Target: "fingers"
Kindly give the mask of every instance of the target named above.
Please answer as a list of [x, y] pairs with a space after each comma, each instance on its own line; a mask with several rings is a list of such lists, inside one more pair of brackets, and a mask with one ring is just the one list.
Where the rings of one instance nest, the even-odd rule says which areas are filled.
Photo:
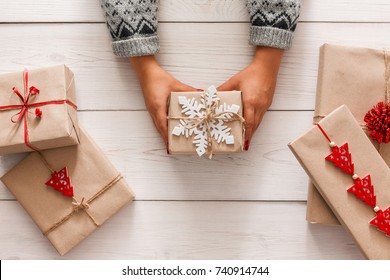
[[147, 103], [147, 108], [150, 115], [153, 121], [155, 127], [158, 132], [163, 140], [166, 146], [167, 146], [168, 142], [167, 131], [167, 103], [164, 98], [164, 100], [160, 100], [159, 102], [153, 103]]
[[264, 116], [266, 112], [267, 111], [262, 111], [258, 113], [255, 116], [255, 125], [256, 127], [254, 132], [252, 133], [256, 133], [255, 132], [258, 128], [261, 123]]
[[154, 112], [150, 112], [155, 126], [157, 130], [161, 136], [166, 146], [168, 145], [168, 134], [167, 129], [168, 131], [167, 124], [167, 114], [165, 109], [160, 108], [158, 111]]
[[255, 109], [255, 107], [250, 107], [252, 106], [245, 107], [245, 103], [244, 105], [244, 109], [245, 127], [245, 137], [244, 150], [248, 152], [250, 144], [252, 138], [260, 124], [262, 120], [265, 113], [265, 111], [260, 111]]
[[244, 103], [244, 108], [245, 128], [245, 137], [244, 150], [247, 151], [249, 150], [249, 147], [251, 139], [255, 129], [255, 112], [254, 107], [246, 107]]
[[220, 91], [224, 91], [239, 90], [239, 85], [237, 83], [234, 79], [230, 79], [224, 83], [216, 88], [218, 89], [216, 90]]
[[[162, 138], [166, 146], [168, 147], [168, 130], [167, 119], [168, 99], [167, 101], [163, 106], [162, 102], [154, 111], [150, 111], [155, 126]], [[180, 82], [178, 82], [172, 87], [172, 91], [197, 91], [197, 89], [193, 87]]]
[[172, 91], [182, 92], [191, 91], [198, 91], [197, 89], [193, 87], [183, 83], [179, 82], [173, 87]]

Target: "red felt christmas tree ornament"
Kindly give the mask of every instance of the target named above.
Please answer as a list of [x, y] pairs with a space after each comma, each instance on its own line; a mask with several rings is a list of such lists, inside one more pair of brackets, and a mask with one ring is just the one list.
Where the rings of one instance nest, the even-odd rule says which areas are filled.
[[57, 191], [61, 192], [64, 196], [73, 197], [74, 193], [73, 192], [73, 188], [71, 185], [70, 179], [67, 172], [67, 168], [65, 167], [58, 172], [54, 171], [51, 177], [45, 184], [52, 187]]
[[386, 210], [382, 211], [383, 210], [378, 210], [376, 213], [376, 217], [370, 221], [370, 224], [375, 226], [379, 228], [377, 229], [386, 233], [386, 235], [390, 237], [390, 208], [389, 206]]
[[354, 181], [354, 185], [350, 187], [347, 191], [351, 193], [355, 194], [356, 197], [361, 200], [366, 204], [372, 207], [376, 207], [376, 197], [374, 193], [374, 188], [372, 184], [371, 183], [371, 177], [372, 176], [368, 175], [362, 179], [357, 177]]
[[326, 160], [333, 162], [335, 166], [342, 169], [342, 171], [348, 174], [353, 175], [354, 173], [354, 165], [352, 162], [351, 154], [349, 152], [348, 142], [339, 147], [332, 142], [330, 144], [332, 148], [332, 153], [326, 157]]

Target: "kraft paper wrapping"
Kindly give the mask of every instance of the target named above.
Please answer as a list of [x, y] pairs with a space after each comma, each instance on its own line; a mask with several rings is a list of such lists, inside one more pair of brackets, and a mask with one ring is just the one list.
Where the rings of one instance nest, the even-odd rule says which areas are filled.
[[[384, 50], [378, 49], [358, 48], [325, 44], [320, 49], [320, 55], [318, 75], [317, 92], [315, 115], [314, 122], [319, 120], [341, 105], [346, 104], [363, 129], [365, 128], [364, 118], [365, 114], [375, 105], [381, 101], [385, 101], [386, 90], [385, 63]], [[313, 185], [309, 183], [308, 199], [307, 204], [307, 220], [312, 223], [331, 224], [338, 224], [337, 219]], [[378, 149], [385, 162], [390, 165], [390, 144], [380, 144], [372, 141], [373, 145]]]
[[[42, 111], [42, 117], [39, 119], [35, 117], [35, 108], [30, 108], [30, 113], [27, 113], [27, 122], [29, 142], [32, 146], [40, 150], [78, 144], [78, 135], [76, 109], [67, 104], [50, 104], [37, 107]], [[69, 100], [75, 104], [75, 95], [74, 76], [70, 69], [64, 65], [57, 66], [32, 70], [28, 70], [28, 87], [34, 86], [40, 90], [40, 93], [30, 99], [29, 103], [45, 102], [56, 100]], [[25, 145], [24, 137], [24, 129], [23, 120], [16, 123], [11, 122], [11, 118], [18, 113], [21, 109], [15, 109], [11, 110], [0, 110], [0, 155], [22, 152], [33, 151]], [[4, 74], [0, 75], [0, 106], [13, 105], [19, 105], [23, 103], [12, 90], [15, 86], [23, 96], [24, 94], [24, 85], [23, 72], [15, 72], [17, 73]]]
[[[45, 184], [51, 177], [51, 173], [38, 152], [33, 152], [1, 178], [3, 182], [21, 204], [44, 234], [49, 231], [46, 236], [62, 256], [98, 228], [87, 213], [95, 220], [98, 225], [102, 224], [124, 206], [133, 200], [133, 194], [123, 177], [89, 204], [89, 210], [80, 210], [52, 231], [49, 230], [63, 218], [73, 212], [72, 198], [64, 196]], [[43, 156], [53, 170], [58, 171], [66, 165], [74, 190], [74, 197], [79, 204], [83, 198], [87, 201], [120, 174], [104, 155], [100, 149], [84, 131], [80, 129], [80, 138], [81, 144], [72, 146], [42, 151]]]
[[[219, 143], [213, 139], [212, 148], [213, 154], [224, 154], [242, 152], [244, 143], [244, 134], [243, 123], [239, 121], [225, 122], [226, 126], [231, 128], [231, 133], [234, 137], [234, 144], [227, 144], [223, 142]], [[172, 135], [172, 132], [175, 126], [179, 125], [179, 120], [175, 119], [168, 119], [168, 147], [170, 154], [180, 154], [187, 155], [196, 154], [196, 147], [192, 142], [194, 136], [187, 138], [183, 135], [179, 136]], [[168, 117], [185, 117], [182, 113], [182, 108], [178, 100], [179, 96], [184, 96], [190, 99], [195, 98], [199, 103], [200, 101], [201, 93], [197, 92], [172, 92], [170, 96]], [[228, 105], [237, 104], [240, 108], [238, 114], [242, 116], [242, 108], [241, 91], [221, 91], [217, 93], [217, 97], [220, 98], [220, 104], [226, 103]]]
[[[323, 197], [346, 230], [350, 233], [365, 256], [369, 259], [390, 259], [390, 238], [369, 223], [375, 216], [374, 210], [346, 190], [354, 184], [351, 176], [343, 172], [324, 158], [332, 152], [328, 142], [318, 127], [314, 126], [305, 134], [289, 144], [290, 148]], [[384, 161], [363, 131], [348, 108], [344, 105], [331, 113], [319, 123], [333, 142], [340, 146], [348, 141], [349, 148], [355, 168], [355, 172], [361, 178], [371, 173], [371, 179], [377, 199], [377, 205], [384, 211], [390, 204], [390, 170]]]

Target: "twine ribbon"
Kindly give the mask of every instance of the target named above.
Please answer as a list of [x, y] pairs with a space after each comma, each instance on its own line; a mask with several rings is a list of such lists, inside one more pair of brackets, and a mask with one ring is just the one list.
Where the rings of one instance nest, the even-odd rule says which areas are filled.
[[202, 124], [206, 126], [207, 136], [207, 140], [208, 144], [207, 149], [210, 160], [213, 156], [213, 136], [212, 138], [210, 123], [216, 121], [222, 120], [224, 122], [229, 122], [238, 121], [245, 124], [245, 119], [240, 115], [234, 112], [224, 112], [216, 113], [216, 109], [218, 108], [219, 100], [210, 102], [210, 103], [206, 102], [206, 113], [202, 116], [197, 116], [192, 118], [183, 116], [176, 117], [172, 117], [168, 116], [168, 119], [175, 120], [184, 120], [187, 122], [184, 126], [185, 129], [192, 129], [201, 126]]
[[[42, 112], [38, 107], [49, 105], [62, 104], [67, 104], [77, 110], [77, 107], [74, 103], [67, 99], [60, 100], [56, 100], [41, 102], [30, 103], [29, 101], [39, 93], [39, 89], [34, 86], [29, 86], [29, 75], [28, 70], [24, 70], [23, 74], [24, 90], [23, 96], [16, 87], [13, 87], [13, 93], [17, 95], [21, 102], [21, 104], [13, 105], [0, 106], [0, 111], [16, 110], [19, 109], [18, 113], [11, 117], [11, 121], [14, 123], [20, 123], [23, 119], [23, 133], [24, 141], [25, 145], [31, 149], [31, 150], [38, 151], [29, 141], [29, 135], [27, 119], [28, 113], [33, 113], [28, 110], [31, 108], [36, 108], [36, 113], [37, 117], [41, 118]], [[67, 90], [73, 82], [73, 77], [72, 80]]]
[[385, 103], [389, 103], [390, 99], [390, 90], [389, 86], [390, 78], [390, 69], [389, 54], [387, 49], [384, 49], [383, 51], [384, 55], [385, 69]]
[[100, 225], [91, 214], [87, 211], [90, 207], [90, 205], [92, 202], [103, 194], [123, 178], [123, 176], [119, 174], [114, 178], [114, 179], [107, 184], [99, 191], [93, 196], [89, 199], [87, 200], [83, 197], [79, 203], [73, 196], [73, 200], [72, 202], [73, 208], [71, 212], [56, 223], [42, 234], [46, 236], [53, 231], [70, 219], [73, 216], [78, 213], [83, 212], [87, 214], [87, 215], [94, 224], [96, 227], [100, 227]]
[[[316, 125], [320, 122], [318, 121], [320, 121], [328, 115], [315, 115], [313, 118], [313, 124]], [[359, 124], [364, 131], [368, 131], [367, 128], [366, 124], [365, 123], [363, 124], [364, 123], [359, 123]]]

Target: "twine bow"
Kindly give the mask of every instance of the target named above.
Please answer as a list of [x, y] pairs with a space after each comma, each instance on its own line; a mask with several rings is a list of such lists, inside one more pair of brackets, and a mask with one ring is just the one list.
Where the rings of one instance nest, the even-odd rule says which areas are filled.
[[211, 135], [210, 126], [210, 122], [221, 120], [225, 122], [238, 121], [243, 122], [245, 121], [243, 117], [238, 114], [234, 112], [224, 112], [216, 113], [216, 108], [217, 110], [219, 100], [217, 101], [213, 101], [210, 105], [206, 107], [206, 113], [202, 116], [197, 116], [193, 118], [184, 117], [174, 118], [169, 118], [172, 119], [182, 119], [187, 121], [185, 128], [191, 129], [199, 126], [203, 124], [207, 126], [208, 130], [208, 135], [212, 136]]
[[73, 201], [72, 203], [73, 207], [73, 211], [78, 212], [80, 210], [84, 210], [84, 211], [88, 209], [89, 209], [90, 205], [88, 203], [84, 202], [85, 198], [83, 197], [81, 201], [82, 202], [77, 202], [77, 201], [73, 196]]
[[[30, 103], [32, 97], [34, 97], [40, 93], [40, 90], [34, 86], [29, 86], [29, 74], [28, 70], [24, 70], [23, 74], [24, 92], [22, 95], [16, 87], [12, 87], [13, 93], [17, 95], [21, 102], [21, 104], [13, 105], [0, 106], [0, 111], [3, 111], [19, 109], [18, 113], [11, 117], [11, 121], [14, 123], [20, 123], [23, 119], [24, 139], [24, 144], [32, 150], [37, 151], [39, 150], [30, 144], [29, 135], [27, 121], [27, 117], [28, 113], [34, 114], [28, 110], [31, 108], [36, 108], [35, 113], [37, 119], [41, 119], [42, 115], [43, 115], [42, 110], [38, 107], [47, 105], [58, 104], [67, 104], [77, 110], [77, 106], [69, 100], [56, 100], [40, 102]], [[74, 81], [72, 80], [70, 84]]]

